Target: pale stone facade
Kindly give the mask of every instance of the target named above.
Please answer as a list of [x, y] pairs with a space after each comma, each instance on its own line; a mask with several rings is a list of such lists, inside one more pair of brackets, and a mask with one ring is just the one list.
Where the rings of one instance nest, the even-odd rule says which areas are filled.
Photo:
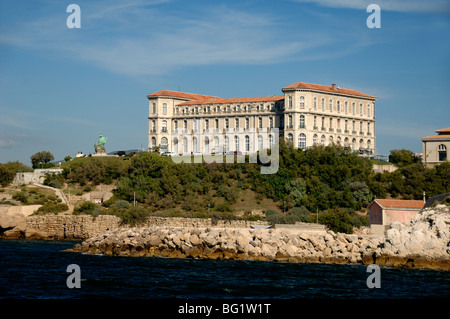
[[438, 130], [436, 131], [437, 135], [430, 136], [422, 138], [423, 146], [423, 160], [424, 164], [428, 167], [432, 167], [434, 166], [450, 160], [450, 126], [449, 128]]
[[375, 154], [375, 97], [353, 90], [340, 88], [335, 85], [329, 86], [298, 82], [282, 89], [283, 96], [223, 99], [217, 97], [164, 90], [148, 95], [149, 103], [149, 151], [158, 147], [162, 153], [166, 151], [178, 154], [197, 153], [211, 153], [237, 151], [247, 154], [263, 148], [270, 148], [276, 137], [270, 130], [278, 129], [279, 136], [292, 143], [295, 148], [305, 149], [315, 144], [329, 145], [335, 143], [352, 149], [367, 157]]

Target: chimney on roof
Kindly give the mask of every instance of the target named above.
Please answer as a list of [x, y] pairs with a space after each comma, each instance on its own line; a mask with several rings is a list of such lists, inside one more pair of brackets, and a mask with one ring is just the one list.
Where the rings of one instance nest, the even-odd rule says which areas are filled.
[[336, 84], [332, 84], [332, 90], [335, 91], [336, 89]]

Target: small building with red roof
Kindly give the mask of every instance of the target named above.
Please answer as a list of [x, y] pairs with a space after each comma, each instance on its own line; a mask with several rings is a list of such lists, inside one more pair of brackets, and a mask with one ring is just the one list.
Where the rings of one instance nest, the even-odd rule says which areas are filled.
[[381, 228], [383, 233], [389, 225], [394, 222], [407, 223], [417, 214], [422, 210], [425, 204], [424, 200], [409, 200], [387, 199], [375, 199], [369, 206], [369, 225], [373, 234], [374, 232], [379, 232], [379, 228]]

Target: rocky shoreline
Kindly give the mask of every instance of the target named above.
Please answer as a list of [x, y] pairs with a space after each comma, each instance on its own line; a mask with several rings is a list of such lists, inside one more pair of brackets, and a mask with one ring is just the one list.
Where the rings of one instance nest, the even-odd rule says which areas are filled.
[[442, 204], [433, 208], [425, 209], [408, 224], [393, 223], [385, 236], [350, 235], [328, 231], [324, 233], [309, 233], [278, 229], [220, 228], [212, 228], [157, 226], [138, 228], [121, 228], [104, 232], [88, 239], [66, 251], [111, 256], [127, 256], [134, 257], [153, 256], [179, 258], [201, 258], [317, 263], [348, 263], [375, 264], [392, 267], [450, 270], [450, 208]]

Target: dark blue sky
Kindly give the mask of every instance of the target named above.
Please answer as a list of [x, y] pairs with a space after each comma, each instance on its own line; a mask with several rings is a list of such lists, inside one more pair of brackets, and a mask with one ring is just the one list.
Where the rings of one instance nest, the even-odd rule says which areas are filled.
[[[368, 29], [366, 5], [375, 1], [325, 0], [270, 1], [251, 0], [203, 1], [138, 0], [76, 1], [67, 2], [58, 0], [30, 1], [5, 0], [0, 2], [0, 162], [19, 160], [30, 165], [29, 157], [36, 152], [49, 149], [58, 160], [77, 152], [92, 153], [100, 131], [108, 138], [107, 151], [147, 147], [148, 109], [147, 94], [163, 89], [178, 90], [224, 97], [243, 97], [281, 95], [281, 88], [299, 81], [350, 88], [378, 97], [376, 104], [376, 148], [378, 154], [389, 154], [390, 149], [405, 148], [421, 153], [421, 137], [434, 134], [434, 130], [450, 127], [450, 12], [448, 1], [377, 1], [381, 9], [381, 29]], [[81, 7], [81, 29], [68, 29], [66, 8], [72, 2]]]

